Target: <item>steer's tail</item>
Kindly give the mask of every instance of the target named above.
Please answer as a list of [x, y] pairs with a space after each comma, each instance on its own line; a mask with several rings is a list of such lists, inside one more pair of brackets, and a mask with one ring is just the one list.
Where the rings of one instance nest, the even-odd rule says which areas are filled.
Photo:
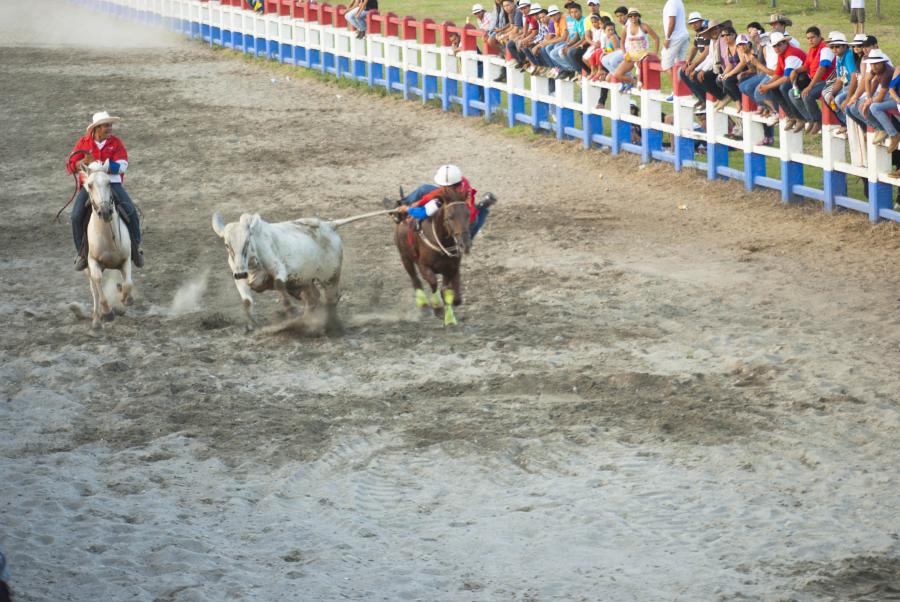
[[358, 215], [336, 220], [327, 221], [327, 223], [336, 229], [347, 224], [372, 217], [396, 213], [397, 209], [391, 209], [389, 210], [381, 210]]

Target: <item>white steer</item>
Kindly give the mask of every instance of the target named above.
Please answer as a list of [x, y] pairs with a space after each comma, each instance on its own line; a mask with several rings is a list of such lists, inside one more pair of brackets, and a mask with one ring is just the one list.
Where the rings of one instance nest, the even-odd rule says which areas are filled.
[[339, 223], [310, 218], [271, 224], [262, 220], [258, 214], [243, 214], [237, 222], [225, 224], [221, 215], [217, 211], [212, 218], [213, 229], [225, 242], [230, 267], [251, 327], [254, 323], [252, 290], [258, 292], [274, 289], [281, 295], [285, 310], [290, 314], [297, 312], [289, 298], [303, 299], [307, 312], [317, 305], [320, 297], [316, 284], [320, 285], [324, 292], [328, 313], [328, 327], [336, 326], [336, 308], [339, 298], [339, 283], [342, 265], [343, 243], [335, 228]]

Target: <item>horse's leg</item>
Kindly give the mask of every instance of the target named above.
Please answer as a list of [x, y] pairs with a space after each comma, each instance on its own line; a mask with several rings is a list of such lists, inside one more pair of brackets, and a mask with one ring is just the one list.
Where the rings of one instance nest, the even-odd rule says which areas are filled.
[[440, 316], [442, 307], [441, 297], [437, 290], [438, 288], [438, 281], [436, 273], [428, 266], [420, 262], [418, 266], [422, 276], [424, 278], [431, 288], [432, 293], [431, 298], [431, 307], [435, 316]]
[[458, 325], [454, 313], [453, 306], [458, 303], [457, 298], [459, 287], [459, 270], [456, 270], [454, 274], [450, 277], [444, 276], [442, 281], [443, 286], [442, 290], [444, 305], [444, 326]]
[[96, 284], [89, 269], [85, 272], [88, 279], [93, 301], [92, 318], [92, 328], [96, 330], [102, 328], [102, 324], [100, 320], [99, 305], [99, 297]]
[[101, 316], [102, 320], [107, 321], [113, 321], [115, 317], [115, 313], [111, 309], [107, 298], [102, 286], [102, 279], [103, 271], [96, 259], [88, 258], [88, 267], [92, 281], [97, 291], [100, 304]]
[[120, 301], [122, 305], [121, 311], [119, 312], [117, 307], [117, 313], [120, 315], [124, 315], [126, 307], [133, 305], [133, 300], [131, 293], [133, 286], [131, 261], [129, 257], [121, 270], [123, 281], [119, 286], [120, 296]]
[[320, 295], [319, 290], [315, 283], [311, 283], [301, 288], [302, 296], [302, 300], [304, 304], [304, 311], [308, 313], [315, 309], [319, 305], [320, 299]]
[[256, 324], [256, 321], [253, 314], [253, 306], [254, 304], [251, 290], [246, 280], [235, 280], [236, 287], [242, 300], [243, 309], [248, 320], [247, 329], [248, 331], [253, 330]]
[[406, 231], [402, 228], [398, 226], [396, 230], [396, 242], [402, 263], [410, 278], [415, 291], [415, 299], [416, 307], [420, 309], [428, 306], [428, 300], [417, 272], [413, 258], [413, 251], [408, 245], [406, 240]]

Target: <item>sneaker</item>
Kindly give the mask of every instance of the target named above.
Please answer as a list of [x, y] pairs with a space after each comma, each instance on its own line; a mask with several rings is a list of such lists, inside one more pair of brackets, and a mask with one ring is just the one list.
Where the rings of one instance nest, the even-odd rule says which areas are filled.
[[633, 88], [633, 84], [625, 82], [623, 82], [620, 86], [619, 92], [624, 93], [625, 93], [629, 91]]
[[665, 98], [665, 102], [673, 102], [674, 100], [674, 94], [671, 94]]
[[507, 77], [505, 71], [501, 74], [501, 75], [493, 80], [496, 83], [504, 83], [507, 81]]
[[480, 208], [488, 209], [498, 201], [494, 194], [490, 192], [483, 193], [482, 200], [476, 205]]
[[699, 109], [705, 107], [706, 103], [706, 99], [699, 99], [695, 102], [694, 107], [695, 109]]
[[76, 271], [82, 271], [86, 269], [88, 265], [87, 258], [79, 254], [75, 256], [74, 267]]

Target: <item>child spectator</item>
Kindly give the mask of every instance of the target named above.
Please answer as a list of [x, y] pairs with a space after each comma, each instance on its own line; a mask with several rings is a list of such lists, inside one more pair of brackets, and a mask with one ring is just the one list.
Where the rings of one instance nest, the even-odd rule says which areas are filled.
[[620, 91], [625, 92], [632, 88], [636, 79], [631, 75], [632, 69], [650, 54], [649, 47], [649, 38], [654, 39], [654, 53], [658, 53], [660, 45], [659, 37], [649, 25], [642, 22], [639, 9], [633, 8], [627, 12], [628, 22], [623, 33], [625, 54], [624, 59], [615, 72], [616, 80], [622, 82]]

